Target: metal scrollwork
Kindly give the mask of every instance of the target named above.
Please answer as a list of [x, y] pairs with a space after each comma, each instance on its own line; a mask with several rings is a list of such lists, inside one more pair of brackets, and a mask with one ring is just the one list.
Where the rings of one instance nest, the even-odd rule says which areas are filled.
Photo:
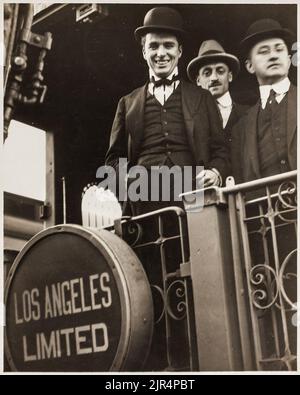
[[241, 227], [241, 237], [245, 262], [243, 268], [247, 273], [247, 288], [250, 304], [250, 313], [255, 356], [258, 362], [257, 366], [258, 370], [296, 370], [297, 335], [296, 335], [298, 319], [297, 310], [297, 221], [297, 196], [296, 171], [291, 174], [274, 177], [265, 183], [265, 196], [258, 194], [259, 198], [247, 201], [247, 195], [239, 195], [236, 201], [239, 205], [239, 216]]
[[126, 240], [128, 244], [132, 247], [136, 246], [136, 245], [142, 238], [143, 234], [143, 230], [142, 226], [138, 223], [131, 221], [129, 221], [127, 226], [126, 229]]
[[288, 223], [296, 223], [296, 218], [295, 214], [297, 207], [297, 191], [295, 182], [290, 181], [280, 185], [278, 191], [278, 199], [275, 204], [275, 210], [277, 215], [283, 222]]
[[280, 288], [280, 290], [282, 294], [284, 299], [293, 310], [297, 310], [297, 307], [296, 302], [291, 301], [287, 294], [284, 283], [284, 280], [294, 280], [297, 287], [297, 274], [295, 273], [285, 273], [286, 268], [287, 266], [291, 261], [293, 256], [297, 254], [297, 249], [295, 249], [288, 254], [283, 263], [280, 269], [279, 275], [278, 277], [278, 281]]
[[176, 321], [180, 321], [186, 318], [186, 294], [184, 281], [177, 280], [172, 282], [165, 293], [159, 286], [151, 284], [152, 292], [155, 308], [155, 324], [158, 324], [163, 318], [167, 312], [170, 317]]
[[[293, 256], [297, 253], [296, 249], [289, 253], [282, 264], [278, 276], [273, 268], [267, 265], [255, 265], [250, 272], [250, 280], [252, 285], [259, 289], [252, 289], [251, 295], [252, 297], [252, 302], [255, 307], [260, 310], [265, 310], [271, 307], [275, 304], [277, 308], [289, 311], [297, 310], [296, 302], [293, 302], [287, 294], [285, 283], [287, 281], [293, 281], [297, 282], [297, 273], [285, 272], [288, 265], [292, 260]], [[279, 292], [283, 297], [286, 303], [289, 305], [290, 309], [287, 309], [283, 306], [277, 303]], [[272, 275], [272, 280], [267, 278], [267, 271], [269, 271], [270, 275]]]
[[[161, 321], [165, 314], [165, 302], [164, 293], [162, 289], [159, 286], [151, 284], [152, 292], [153, 299], [156, 300], [156, 303], [154, 303], [155, 309], [154, 308], [155, 314], [155, 324], [157, 324]], [[158, 302], [156, 297], [155, 299], [155, 290], [159, 297], [159, 301]], [[160, 307], [161, 311], [159, 311], [159, 307]]]
[[297, 209], [297, 190], [296, 183], [291, 181], [283, 183], [279, 186], [278, 193], [278, 197], [284, 209], [285, 208]]
[[[183, 281], [177, 280], [172, 283], [168, 288], [166, 296], [166, 306], [168, 314], [175, 320], [179, 321], [186, 318], [186, 302], [185, 298], [186, 294], [185, 289], [185, 285]], [[176, 301], [174, 301], [176, 297]]]
[[[250, 280], [253, 286], [261, 288], [253, 289], [251, 294], [252, 298], [252, 302], [255, 307], [260, 310], [264, 310], [269, 308], [274, 305], [278, 296], [279, 290], [276, 273], [274, 269], [267, 265], [260, 264], [252, 268], [250, 272]], [[268, 280], [266, 271], [269, 271], [270, 275], [272, 275], [275, 281], [274, 284], [277, 284], [272, 287], [272, 281]]]

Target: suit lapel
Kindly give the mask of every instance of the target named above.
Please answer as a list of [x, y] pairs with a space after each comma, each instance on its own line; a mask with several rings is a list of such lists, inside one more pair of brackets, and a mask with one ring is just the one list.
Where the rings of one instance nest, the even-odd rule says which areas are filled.
[[288, 151], [293, 140], [294, 136], [296, 132], [297, 122], [297, 92], [295, 86], [291, 85], [290, 90], [289, 89], [287, 100], [288, 100], [287, 105], [287, 137]]
[[232, 108], [232, 109], [228, 120], [225, 128], [224, 129], [224, 130], [228, 129], [230, 132], [232, 127], [233, 126], [237, 119], [237, 114], [236, 105], [233, 101]]
[[182, 80], [181, 85], [182, 107], [184, 120], [188, 139], [191, 149], [196, 158], [196, 154], [194, 140], [194, 115], [198, 107], [198, 103], [200, 99], [201, 93], [196, 91], [198, 89], [192, 89], [191, 91], [189, 84]]
[[257, 139], [257, 122], [259, 109], [260, 105], [260, 101], [258, 101], [255, 106], [250, 109], [245, 119], [245, 135], [244, 154], [244, 158], [250, 162], [249, 165], [253, 170], [256, 177], [260, 179], [259, 162], [258, 148]]
[[130, 147], [128, 147], [129, 154], [129, 158], [134, 161], [138, 147], [139, 147], [143, 135], [144, 125], [144, 113], [146, 96], [148, 84], [145, 84], [144, 86], [136, 90], [132, 96], [128, 99], [126, 111], [126, 129], [128, 134], [128, 140], [131, 141]]

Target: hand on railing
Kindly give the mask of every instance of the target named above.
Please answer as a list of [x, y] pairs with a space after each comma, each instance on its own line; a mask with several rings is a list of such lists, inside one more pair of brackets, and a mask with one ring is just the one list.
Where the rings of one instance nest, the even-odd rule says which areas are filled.
[[201, 171], [196, 177], [197, 183], [200, 188], [205, 188], [213, 186], [221, 186], [222, 183], [222, 179], [219, 172], [217, 170], [213, 168], [214, 169], [206, 169]]

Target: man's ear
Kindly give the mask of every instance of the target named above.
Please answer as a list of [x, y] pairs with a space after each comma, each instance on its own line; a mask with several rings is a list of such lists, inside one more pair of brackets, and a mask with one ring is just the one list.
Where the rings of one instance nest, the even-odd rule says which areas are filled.
[[245, 66], [247, 70], [250, 74], [255, 74], [255, 70], [252, 63], [250, 59], [247, 59], [245, 62]]
[[199, 73], [196, 79], [196, 82], [197, 86], [201, 86], [201, 82], [200, 73]]
[[179, 58], [181, 58], [183, 52], [183, 48], [182, 45], [179, 45], [179, 49], [180, 55], [179, 53]]
[[143, 58], [146, 60], [147, 60], [146, 57], [145, 51], [145, 47], [143, 44], [142, 49]]
[[290, 55], [288, 55], [289, 59], [289, 65], [288, 69], [290, 69], [292, 62], [292, 56]]
[[230, 70], [228, 74], [228, 79], [230, 83], [233, 81], [233, 74]]

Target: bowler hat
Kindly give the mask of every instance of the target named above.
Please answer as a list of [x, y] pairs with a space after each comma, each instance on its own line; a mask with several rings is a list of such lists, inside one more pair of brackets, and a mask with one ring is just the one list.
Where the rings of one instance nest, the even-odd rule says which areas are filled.
[[137, 28], [134, 33], [137, 40], [140, 40], [142, 36], [150, 32], [168, 32], [172, 33], [177, 37], [183, 38], [185, 32], [183, 29], [183, 21], [181, 15], [175, 10], [171, 8], [167, 7], [156, 7], [147, 12], [145, 16], [143, 26]]
[[204, 65], [209, 63], [222, 62], [228, 65], [229, 68], [232, 72], [234, 77], [237, 75], [240, 69], [240, 63], [237, 57], [231, 54], [225, 52], [223, 48], [217, 41], [213, 40], [207, 40], [202, 43], [199, 50], [197, 57], [192, 60], [189, 64], [187, 68], [187, 72], [189, 79], [193, 82], [195, 82], [196, 77], [198, 74], [200, 68]]
[[282, 38], [286, 43], [288, 47], [293, 37], [293, 33], [288, 29], [282, 27], [278, 21], [271, 19], [262, 19], [257, 21], [250, 25], [243, 40], [240, 42], [241, 50], [246, 53], [255, 45], [259, 42], [265, 39], [270, 38], [278, 38], [276, 37]]

